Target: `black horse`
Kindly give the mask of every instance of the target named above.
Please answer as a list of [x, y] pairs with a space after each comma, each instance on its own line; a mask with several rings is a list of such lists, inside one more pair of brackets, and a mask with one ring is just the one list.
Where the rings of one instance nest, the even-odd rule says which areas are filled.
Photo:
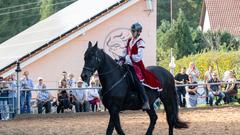
[[[119, 112], [123, 110], [138, 110], [142, 108], [142, 102], [137, 91], [132, 90], [132, 84], [129, 84], [129, 80], [127, 76], [129, 73], [120, 66], [107, 54], [101, 49], [97, 48], [97, 42], [94, 47], [90, 41], [88, 47], [84, 55], [84, 59], [85, 63], [81, 76], [83, 81], [89, 83], [91, 77], [95, 71], [98, 71], [100, 81], [102, 85], [102, 101], [104, 105], [108, 110], [110, 115], [110, 119], [106, 133], [107, 135], [111, 135], [115, 127], [118, 134], [123, 135], [125, 134], [121, 128], [119, 116]], [[169, 126], [169, 135], [173, 135], [173, 128], [188, 128], [187, 123], [180, 121], [178, 115], [178, 106], [177, 97], [175, 89], [174, 79], [172, 75], [165, 69], [161, 67], [157, 66], [151, 66], [147, 68], [155, 74], [160, 81], [162, 85], [163, 90], [160, 92], [145, 87], [148, 96], [151, 110], [146, 111], [150, 118], [150, 124], [146, 133], [148, 135], [152, 134], [158, 117], [157, 116], [153, 104], [156, 99], [160, 98], [164, 105], [167, 117], [167, 121]]]

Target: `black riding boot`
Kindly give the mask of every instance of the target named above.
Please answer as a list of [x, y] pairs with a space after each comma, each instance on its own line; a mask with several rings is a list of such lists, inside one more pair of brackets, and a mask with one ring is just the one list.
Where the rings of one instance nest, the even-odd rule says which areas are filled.
[[144, 102], [144, 103], [142, 107], [143, 110], [150, 110], [150, 108], [148, 98], [146, 94], [144, 86], [142, 84], [138, 84], [141, 85], [139, 87], [139, 91], [140, 95]]
[[150, 110], [148, 98], [146, 94], [144, 86], [142, 84], [138, 78], [133, 67], [134, 66], [129, 66], [129, 68], [132, 73], [132, 75], [136, 89], [139, 91], [140, 97], [143, 101], [144, 103], [142, 107], [143, 110]]

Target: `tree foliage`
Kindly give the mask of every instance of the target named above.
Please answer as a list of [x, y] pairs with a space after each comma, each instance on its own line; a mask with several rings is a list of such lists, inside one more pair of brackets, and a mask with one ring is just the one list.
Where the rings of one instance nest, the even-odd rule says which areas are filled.
[[[5, 0], [1, 0], [0, 3], [0, 8], [2, 8], [2, 10], [0, 10], [0, 34], [0, 43], [6, 40], [22, 31], [32, 25], [36, 23], [39, 19], [39, 13], [38, 9], [25, 10], [27, 9], [35, 7], [40, 5], [37, 3], [36, 2], [39, 0], [17, 0], [11, 1]], [[16, 8], [6, 8], [18, 5], [26, 4], [27, 3], [35, 3], [35, 4], [28, 5], [15, 7]], [[26, 11], [17, 12], [15, 12], [20, 10], [24, 10]]]
[[177, 19], [172, 25], [167, 21], [162, 21], [162, 23], [160, 27], [158, 28], [157, 33], [157, 48], [158, 46], [157, 53], [157, 60], [160, 60], [157, 62], [160, 62], [165, 59], [170, 57], [170, 49], [173, 48], [174, 53], [177, 59], [189, 55], [193, 53], [195, 53], [195, 48], [194, 48], [191, 34], [190, 29], [185, 17], [184, 13], [180, 10], [179, 15]]
[[[187, 21], [188, 21], [190, 26], [195, 28], [198, 27], [199, 23], [200, 16], [202, 3], [203, 0], [172, 0], [172, 4], [173, 18], [175, 20], [177, 19], [179, 12], [179, 8], [183, 9], [183, 11], [186, 16]], [[162, 20], [166, 20], [170, 22], [171, 21], [170, 10], [170, 0], [157, 0], [157, 26], [160, 26], [162, 21]]]
[[[1, 43], [21, 32], [31, 26], [43, 19], [48, 17], [49, 16], [65, 7], [74, 2], [73, 0], [0, 0], [0, 43]], [[10, 8], [10, 7], [14, 7], [15, 8]]]
[[39, 20], [42, 20], [46, 18], [54, 13], [54, 10], [51, 5], [54, 4], [54, 0], [41, 0], [40, 13], [41, 19]]
[[211, 31], [207, 31], [209, 32], [204, 33], [204, 35], [203, 35], [208, 45], [206, 46], [206, 50], [218, 50], [229, 51], [233, 50], [235, 51], [239, 50], [240, 44], [240, 42], [239, 37], [234, 36], [229, 33], [225, 31], [226, 32], [216, 31], [217, 32]]
[[174, 44], [174, 48], [176, 48], [176, 54], [177, 58], [182, 58], [183, 56], [187, 56], [193, 53], [195, 53], [194, 50], [194, 46], [191, 44], [193, 44], [191, 35], [190, 30], [190, 28], [188, 24], [184, 14], [182, 10], [180, 8], [179, 15], [176, 22], [173, 25], [173, 30], [172, 28], [174, 35], [174, 39], [171, 40], [175, 40]]
[[208, 66], [213, 64], [215, 71], [217, 71], [220, 77], [222, 77], [223, 73], [228, 70], [234, 70], [237, 74], [238, 79], [240, 76], [240, 52], [238, 51], [227, 52], [219, 51], [208, 51], [210, 52], [195, 54], [197, 55], [192, 55], [188, 57], [183, 58], [176, 61], [176, 71], [180, 71], [180, 67], [183, 66], [188, 66], [189, 62], [194, 61], [199, 70], [201, 74], [201, 78], [203, 79], [204, 73], [208, 70]]
[[[193, 55], [189, 55], [188, 57], [184, 57], [178, 60], [176, 60], [176, 64], [175, 73], [181, 72], [180, 71], [181, 67], [188, 67], [188, 66], [190, 62], [195, 62], [197, 68], [199, 69], [200, 73], [200, 79], [203, 79], [204, 75], [204, 73], [208, 70], [208, 66], [211, 65], [213, 66], [215, 71], [219, 74], [220, 77], [222, 77], [224, 72], [228, 70], [234, 70], [236, 73], [237, 78], [240, 78], [240, 51], [233, 51], [229, 52], [219, 51], [211, 51], [207, 52], [200, 53]], [[168, 62], [164, 61], [166, 62], [161, 63], [161, 67], [162, 66], [167, 69], [169, 69]]]

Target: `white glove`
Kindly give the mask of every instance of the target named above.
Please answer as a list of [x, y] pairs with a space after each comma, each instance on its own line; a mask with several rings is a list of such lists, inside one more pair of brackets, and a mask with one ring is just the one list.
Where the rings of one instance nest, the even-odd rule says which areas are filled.
[[131, 59], [129, 55], [126, 55], [125, 58], [125, 63], [131, 65], [132, 65], [132, 63]]

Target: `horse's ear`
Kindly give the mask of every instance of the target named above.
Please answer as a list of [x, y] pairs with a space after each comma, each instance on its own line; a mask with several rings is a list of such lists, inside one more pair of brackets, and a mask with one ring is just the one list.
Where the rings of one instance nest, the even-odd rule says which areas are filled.
[[94, 48], [98, 48], [98, 41], [97, 41], [94, 46]]
[[88, 48], [91, 48], [92, 47], [92, 43], [93, 42], [89, 41], [88, 46]]

